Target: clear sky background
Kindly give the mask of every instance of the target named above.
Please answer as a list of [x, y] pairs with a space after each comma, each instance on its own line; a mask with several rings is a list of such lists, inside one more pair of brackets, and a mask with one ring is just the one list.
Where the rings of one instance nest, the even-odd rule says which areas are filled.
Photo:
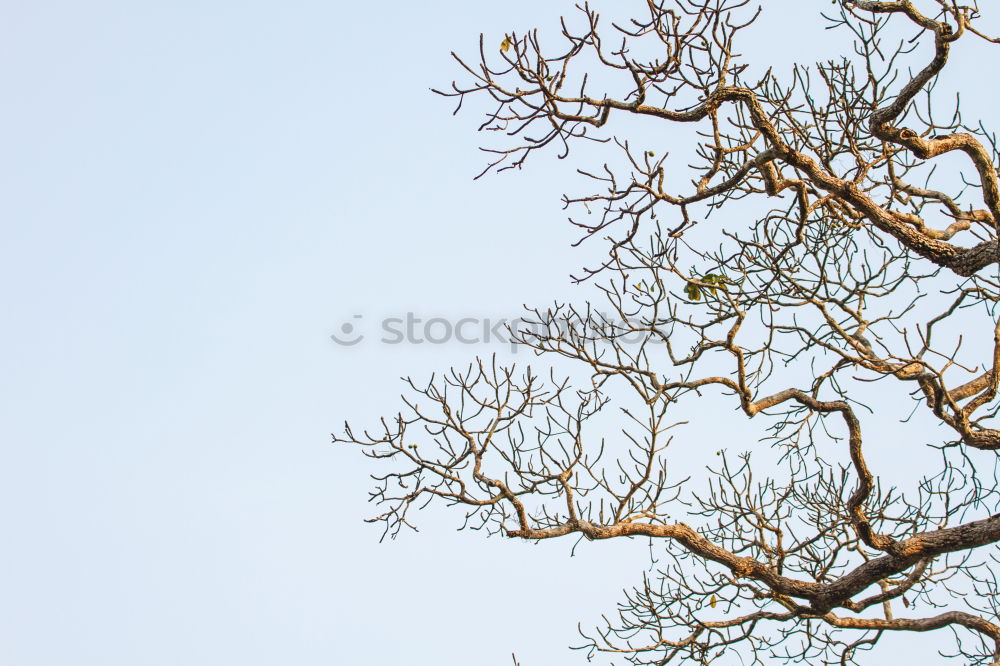
[[[640, 542], [593, 544], [569, 558], [570, 541], [536, 546], [456, 531], [459, 515], [437, 511], [421, 518], [422, 532], [379, 544], [379, 526], [366, 525], [369, 464], [356, 452], [329, 444], [345, 417], [362, 424], [397, 409], [401, 374], [419, 377], [494, 349], [465, 346], [334, 346], [328, 336], [349, 320], [364, 330], [380, 317], [412, 310], [431, 316], [516, 316], [521, 304], [587, 296], [567, 280], [592, 250], [575, 251], [558, 195], [584, 187], [567, 163], [541, 159], [525, 171], [471, 182], [483, 164], [474, 111], [452, 118], [450, 103], [429, 93], [459, 75], [447, 52], [473, 53], [480, 31], [497, 44], [505, 29], [551, 28], [572, 2], [426, 3], [62, 1], [36, 0], [0, 6], [0, 346], [0, 663], [23, 666], [418, 664], [508, 664], [515, 648], [524, 666], [581, 662], [564, 648], [575, 641], [577, 621], [592, 625], [638, 577], [648, 554]], [[772, 3], [744, 51], [769, 63], [833, 57], [846, 48], [814, 23], [825, 2]], [[995, 114], [996, 92], [972, 89], [982, 72], [962, 42], [949, 85], [966, 89], [970, 109]], [[667, 151], [671, 135], [661, 129], [649, 141]]]

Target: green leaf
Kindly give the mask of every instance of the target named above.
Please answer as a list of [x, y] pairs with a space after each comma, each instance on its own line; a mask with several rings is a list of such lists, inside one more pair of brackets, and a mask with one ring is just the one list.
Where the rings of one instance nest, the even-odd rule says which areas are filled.
[[701, 280], [709, 284], [714, 284], [719, 285], [726, 284], [730, 281], [724, 276], [719, 274], [710, 273], [705, 275]]

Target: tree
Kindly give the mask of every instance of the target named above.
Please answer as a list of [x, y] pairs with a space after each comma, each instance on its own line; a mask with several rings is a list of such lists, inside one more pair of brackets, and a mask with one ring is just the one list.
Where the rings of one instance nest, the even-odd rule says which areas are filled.
[[[392, 537], [411, 522], [413, 508], [436, 502], [463, 508], [467, 526], [518, 539], [645, 537], [661, 559], [602, 628], [584, 634], [589, 656], [605, 651], [638, 664], [786, 661], [847, 664], [892, 633], [938, 631], [942, 653], [976, 664], [1000, 664], [1000, 586], [997, 575], [1000, 516], [997, 470], [1000, 359], [997, 141], [982, 124], [964, 121], [957, 100], [943, 115], [935, 87], [959, 41], [994, 40], [978, 28], [979, 9], [946, 0], [833, 0], [824, 19], [854, 43], [843, 59], [795, 69], [787, 76], [753, 70], [736, 55], [736, 38], [759, 17], [743, 0], [647, 0], [643, 17], [606, 26], [590, 5], [580, 6], [579, 25], [563, 20], [560, 47], [548, 49], [537, 31], [507, 35], [493, 47], [481, 37], [478, 63], [455, 56], [468, 81], [440, 94], [493, 101], [482, 128], [506, 136], [486, 171], [519, 168], [536, 152], [554, 148], [562, 158], [583, 141], [612, 147], [607, 163], [582, 173], [598, 191], [564, 198], [584, 236], [609, 243], [607, 259], [577, 277], [599, 289], [603, 302], [536, 309], [516, 339], [539, 355], [584, 371], [566, 376], [483, 361], [412, 387], [403, 413], [360, 435], [349, 426], [335, 440], [357, 445], [380, 464], [373, 499], [385, 508], [377, 518]], [[670, 444], [687, 416], [735, 411], [751, 420], [696, 477], [678, 475]], [[683, 184], [683, 169], [652, 148], [650, 123], [690, 125], [697, 140], [690, 187]], [[865, 432], [913, 417], [923, 441], [866, 441]], [[868, 463], [873, 451], [900, 464], [878, 468]], [[914, 475], [905, 463], [910, 458], [934, 464]], [[750, 435], [762, 421], [763, 443]], [[641, 143], [622, 137], [643, 130]], [[729, 444], [752, 449], [734, 455]]]

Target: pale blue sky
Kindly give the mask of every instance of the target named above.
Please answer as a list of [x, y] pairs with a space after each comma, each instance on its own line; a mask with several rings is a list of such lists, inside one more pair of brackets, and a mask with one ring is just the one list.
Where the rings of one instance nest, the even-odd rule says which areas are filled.
[[[379, 528], [364, 524], [369, 468], [358, 454], [328, 443], [345, 417], [362, 423], [396, 408], [400, 374], [421, 377], [481, 350], [464, 347], [336, 347], [327, 336], [356, 313], [370, 318], [411, 309], [443, 315], [515, 315], [521, 303], [579, 296], [566, 277], [589, 251], [573, 252], [558, 195], [579, 186], [570, 165], [540, 159], [528, 172], [471, 182], [482, 164], [473, 112], [452, 119], [450, 103], [428, 93], [458, 76], [447, 51], [473, 52], [478, 33], [553, 23], [572, 2], [467, 2], [348, 4], [300, 0], [284, 2], [65, 2], [34, 0], [0, 8], [0, 301], [4, 311], [0, 340], [0, 662], [14, 666], [421, 664], [508, 664], [515, 648], [526, 666], [580, 661], [564, 649], [575, 640], [576, 621], [596, 622], [641, 571], [647, 551], [640, 543], [600, 544], [568, 558], [569, 543], [534, 546], [454, 532], [457, 516], [436, 512], [423, 518], [424, 532], [379, 545]], [[813, 49], [821, 58], [835, 54], [821, 33], [797, 29], [787, 48], [760, 41], [747, 47], [775, 61]], [[797, 15], [770, 19], [804, 26], [812, 10]]]

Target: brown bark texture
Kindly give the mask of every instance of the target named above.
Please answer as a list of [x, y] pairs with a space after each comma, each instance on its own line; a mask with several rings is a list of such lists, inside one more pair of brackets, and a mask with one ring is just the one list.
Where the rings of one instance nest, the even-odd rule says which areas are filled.
[[[481, 130], [497, 137], [485, 172], [522, 168], [537, 151], [567, 157], [585, 141], [609, 153], [605, 163], [578, 168], [591, 193], [563, 196], [584, 241], [607, 244], [607, 257], [575, 277], [597, 295], [583, 305], [559, 304], [533, 311], [517, 342], [538, 355], [536, 370], [484, 359], [421, 383], [410, 380], [403, 410], [364, 432], [347, 425], [333, 440], [359, 447], [376, 463], [372, 496], [388, 536], [412, 526], [416, 510], [434, 503], [461, 510], [467, 527], [515, 539], [649, 540], [657, 562], [601, 625], [583, 632], [582, 651], [632, 663], [864, 663], [882, 639], [903, 632], [936, 632], [941, 653], [961, 663], [1000, 665], [998, 453], [1000, 194], [997, 141], [983, 123], [966, 121], [956, 99], [935, 94], [953, 49], [998, 41], [981, 29], [979, 7], [942, 0], [835, 0], [817, 17], [844, 38], [844, 57], [779, 74], [737, 55], [740, 34], [764, 35], [772, 2], [762, 12], [739, 0], [650, 0], [632, 3], [632, 19], [607, 21], [585, 3], [544, 40], [540, 32], [508, 33], [494, 44], [482, 38], [475, 58], [455, 56], [463, 79], [439, 93], [486, 110]], [[737, 425], [725, 443], [696, 443], [719, 451], [697, 475], [683, 473], [684, 421], [714, 413]], [[694, 154], [672, 156], [657, 127], [690, 130]], [[935, 462], [906, 479], [911, 459]]]

